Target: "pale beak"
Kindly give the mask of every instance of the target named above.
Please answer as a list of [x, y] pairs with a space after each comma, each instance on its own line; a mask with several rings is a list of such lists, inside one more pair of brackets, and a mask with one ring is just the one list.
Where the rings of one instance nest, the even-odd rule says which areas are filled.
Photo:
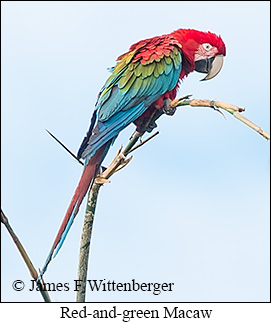
[[202, 73], [208, 73], [206, 77], [200, 81], [209, 80], [215, 77], [220, 71], [222, 67], [223, 63], [223, 55], [217, 55], [217, 56], [205, 59], [199, 60], [195, 62], [195, 70]]

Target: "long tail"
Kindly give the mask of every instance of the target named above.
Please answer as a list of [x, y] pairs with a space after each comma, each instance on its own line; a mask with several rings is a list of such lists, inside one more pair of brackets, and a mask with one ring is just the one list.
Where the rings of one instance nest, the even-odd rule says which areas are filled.
[[41, 277], [45, 272], [49, 264], [53, 257], [55, 257], [59, 251], [76, 216], [79, 210], [79, 208], [90, 186], [91, 185], [106, 154], [110, 145], [110, 141], [98, 149], [93, 157], [89, 161], [84, 170], [72, 199], [62, 223], [56, 237], [49, 254], [46, 260], [40, 275]]

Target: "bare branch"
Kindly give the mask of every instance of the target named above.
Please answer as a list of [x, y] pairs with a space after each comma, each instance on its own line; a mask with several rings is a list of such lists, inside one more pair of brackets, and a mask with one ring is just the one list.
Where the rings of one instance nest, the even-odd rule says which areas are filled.
[[77, 157], [74, 153], [70, 152], [72, 151], [70, 150], [56, 137], [49, 131], [46, 129], [45, 129], [49, 135], [59, 143], [68, 153], [82, 165], [84, 165], [84, 163], [79, 159]]
[[10, 235], [19, 251], [30, 273], [30, 274], [35, 281], [42, 296], [45, 302], [51, 302], [49, 295], [45, 288], [43, 287], [44, 285], [43, 281], [41, 281], [36, 270], [31, 261], [20, 241], [16, 234], [14, 232], [12, 228], [9, 223], [8, 219], [5, 215], [1, 208], [1, 221], [5, 226]]
[[268, 140], [270, 140], [270, 134], [239, 113], [245, 111], [245, 109], [222, 101], [207, 100], [197, 99], [189, 100], [185, 99], [184, 101], [181, 97], [181, 99], [178, 99], [171, 102], [171, 105], [176, 108], [177, 107], [189, 105], [193, 107], [203, 107], [220, 108], [226, 111], [231, 114], [236, 118], [244, 123], [250, 127], [261, 135]]
[[144, 140], [140, 143], [135, 146], [131, 149], [130, 148], [129, 154], [137, 149], [146, 143], [160, 133], [159, 132], [158, 130], [157, 132], [156, 132]]
[[83, 227], [82, 232], [80, 248], [79, 262], [78, 267], [78, 279], [80, 283], [76, 296], [76, 302], [85, 302], [86, 284], [87, 271], [88, 267], [91, 236], [93, 225], [94, 217], [97, 201], [99, 190], [102, 185], [95, 182], [89, 192]]

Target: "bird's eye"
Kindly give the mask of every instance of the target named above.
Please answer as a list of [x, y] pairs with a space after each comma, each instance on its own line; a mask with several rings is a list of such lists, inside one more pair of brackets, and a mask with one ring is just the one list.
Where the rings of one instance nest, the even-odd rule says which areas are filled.
[[208, 43], [203, 43], [202, 45], [205, 50], [208, 51], [213, 47]]

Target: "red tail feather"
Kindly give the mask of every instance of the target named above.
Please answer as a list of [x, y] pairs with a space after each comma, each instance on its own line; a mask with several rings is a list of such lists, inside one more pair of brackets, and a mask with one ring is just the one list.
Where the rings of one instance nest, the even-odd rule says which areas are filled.
[[74, 213], [74, 217], [78, 212], [81, 204], [88, 190], [88, 189], [97, 173], [99, 167], [104, 156], [104, 152], [107, 145], [106, 143], [105, 145], [98, 149], [94, 156], [90, 160], [86, 166], [81, 177], [78, 185], [74, 194], [71, 202], [68, 208], [65, 216], [59, 230], [54, 242], [52, 249], [55, 249], [60, 240], [63, 233], [73, 212], [75, 205], [76, 207]]
[[[58, 245], [57, 253], [58, 252], [72, 223], [72, 220], [69, 224], [70, 219], [75, 217], [79, 210], [79, 208], [92, 182], [95, 177], [100, 166], [106, 154], [111, 142], [108, 142], [98, 149], [93, 157], [89, 161], [84, 170], [71, 202], [58, 232], [50, 252], [45, 262], [45, 264], [41, 272], [41, 276], [45, 273], [46, 269], [52, 258], [54, 252]], [[65, 231], [65, 237], [63, 235]], [[60, 244], [58, 247], [59, 242]]]
[[53, 244], [53, 245], [52, 249], [55, 249], [60, 240], [63, 233], [66, 227], [71, 216], [75, 206], [76, 206], [74, 213], [75, 216], [78, 213], [79, 209], [79, 207], [83, 199], [86, 194], [91, 182], [96, 174], [96, 165], [91, 163], [91, 159], [90, 161], [85, 168], [82, 175], [78, 185], [71, 201], [64, 218], [57, 235]]

